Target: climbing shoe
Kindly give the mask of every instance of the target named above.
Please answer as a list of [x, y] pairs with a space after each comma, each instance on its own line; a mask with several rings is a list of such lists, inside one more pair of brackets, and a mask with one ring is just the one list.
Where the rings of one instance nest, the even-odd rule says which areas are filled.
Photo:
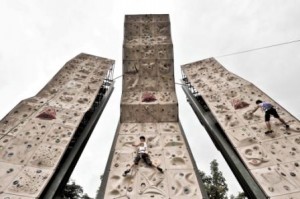
[[289, 129], [290, 126], [289, 125], [285, 125], [286, 129]]
[[126, 170], [125, 170], [123, 174], [124, 178], [130, 171], [130, 169]]
[[163, 174], [164, 173], [162, 168], [158, 167], [157, 166], [157, 170], [161, 173]]
[[270, 131], [266, 131], [265, 134], [266, 135], [267, 135], [273, 132], [273, 130], [268, 130]]

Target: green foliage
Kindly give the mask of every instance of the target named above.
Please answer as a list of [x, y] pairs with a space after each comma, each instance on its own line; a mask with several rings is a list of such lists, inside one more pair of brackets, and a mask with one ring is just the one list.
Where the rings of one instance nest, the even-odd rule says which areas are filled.
[[231, 195], [230, 199], [247, 199], [247, 198], [244, 192], [238, 192], [240, 193], [236, 196]]
[[63, 192], [62, 198], [65, 199], [92, 199], [86, 194], [87, 193], [83, 194], [83, 188], [79, 185], [76, 184], [75, 181], [69, 181], [66, 185]]
[[[210, 164], [211, 175], [206, 175], [203, 171], [199, 171], [200, 175], [207, 193], [209, 199], [228, 199], [227, 195], [228, 189], [228, 185], [227, 187], [226, 181], [221, 171], [219, 171], [218, 164], [216, 160], [213, 160]], [[245, 197], [244, 193], [238, 193], [240, 194], [236, 197], [232, 195], [231, 194], [230, 199], [246, 199], [246, 195]]]
[[88, 194], [84, 193], [86, 194], [82, 194], [84, 195], [80, 198], [83, 199], [93, 199], [89, 197]]

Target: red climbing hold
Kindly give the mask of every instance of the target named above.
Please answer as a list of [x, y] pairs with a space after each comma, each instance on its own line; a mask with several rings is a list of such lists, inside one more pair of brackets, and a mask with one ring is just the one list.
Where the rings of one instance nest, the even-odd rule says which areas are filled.
[[154, 93], [148, 92], [144, 92], [142, 96], [142, 102], [152, 102], [157, 100], [154, 95]]
[[48, 120], [56, 119], [56, 112], [54, 108], [50, 107], [46, 107], [37, 117], [38, 118]]
[[231, 99], [231, 103], [234, 108], [235, 109], [239, 109], [244, 108], [249, 106], [249, 104], [241, 100], [237, 99], [233, 99], [232, 101]]

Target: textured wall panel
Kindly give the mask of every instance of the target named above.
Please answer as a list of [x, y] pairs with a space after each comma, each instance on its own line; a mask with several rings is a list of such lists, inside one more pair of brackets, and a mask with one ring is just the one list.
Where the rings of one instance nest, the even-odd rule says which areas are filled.
[[5, 194], [1, 194], [1, 197], [4, 199], [35, 199], [32, 197], [18, 196], [17, 195], [9, 194], [3, 193]]
[[189, 170], [185, 170], [179, 169], [181, 170], [173, 170], [168, 173], [169, 181], [168, 186], [169, 184], [169, 193], [171, 197], [170, 198], [182, 199], [189, 198], [193, 199], [197, 199], [201, 193], [197, 182], [195, 174]]
[[[0, 183], [1, 181], [0, 188], [0, 192], [3, 192], [8, 185], [13, 179], [21, 169], [21, 166], [13, 164], [2, 162], [0, 162]], [[2, 197], [1, 195], [0, 198]]]
[[[300, 128], [300, 123], [298, 119], [294, 117], [257, 87], [249, 82], [228, 71], [219, 63], [213, 57], [205, 60], [183, 65], [182, 69], [186, 79], [196, 91], [198, 95], [201, 95], [223, 130], [234, 148], [238, 153], [245, 165], [266, 194], [272, 198], [283, 198], [296, 197], [300, 194], [298, 175], [298, 163], [293, 161], [300, 160], [299, 138]], [[283, 118], [290, 126], [289, 130], [275, 118], [271, 117], [271, 125], [274, 132], [270, 134], [264, 134], [267, 130], [264, 120], [264, 112], [257, 110], [252, 116], [250, 113], [256, 106], [255, 101], [259, 99], [270, 102], [274, 105], [281, 118]]]
[[132, 192], [135, 181], [134, 180], [134, 176], [126, 178], [123, 177], [122, 174], [125, 171], [122, 169], [115, 169], [111, 171], [110, 170], [108, 178], [109, 184], [108, 182], [106, 188], [105, 193], [106, 193], [104, 198], [107, 199], [112, 199], [119, 198], [124, 199], [130, 197], [128, 198], [133, 198], [133, 193]]
[[168, 195], [168, 183], [165, 177], [161, 174], [154, 170], [153, 170], [146, 168], [141, 168], [136, 178], [137, 178], [136, 185], [137, 189], [135, 194], [135, 198], [144, 197], [142, 198], [149, 199], [156, 198], [161, 199], [166, 198]]
[[53, 171], [52, 170], [36, 168], [34, 167], [30, 167], [26, 166], [13, 180], [8, 186], [5, 192], [13, 194], [18, 195], [33, 197], [38, 197], [42, 189], [43, 189], [47, 182]]
[[37, 149], [30, 159], [28, 165], [31, 166], [41, 168], [52, 168], [56, 166], [61, 158], [64, 151], [64, 147], [54, 145], [42, 144], [37, 148]]

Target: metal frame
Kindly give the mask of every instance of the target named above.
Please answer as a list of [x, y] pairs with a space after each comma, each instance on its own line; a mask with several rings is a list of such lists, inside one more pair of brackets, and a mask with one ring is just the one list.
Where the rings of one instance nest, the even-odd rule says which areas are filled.
[[236, 177], [241, 186], [246, 194], [248, 198], [255, 198], [264, 199], [268, 198], [259, 185], [252, 176], [241, 160], [236, 152], [225, 136], [224, 132], [204, 101], [202, 97], [194, 88], [188, 80], [184, 74], [182, 80], [183, 84], [182, 88], [185, 93], [190, 104], [200, 122], [205, 128], [214, 143], [216, 147], [220, 151], [223, 156]]
[[60, 199], [65, 186], [67, 183], [87, 143], [107, 103], [114, 89], [114, 82], [112, 78], [114, 65], [109, 70], [107, 75], [98, 93], [90, 110], [86, 112], [71, 141], [57, 169], [46, 187], [39, 198], [51, 198]]

